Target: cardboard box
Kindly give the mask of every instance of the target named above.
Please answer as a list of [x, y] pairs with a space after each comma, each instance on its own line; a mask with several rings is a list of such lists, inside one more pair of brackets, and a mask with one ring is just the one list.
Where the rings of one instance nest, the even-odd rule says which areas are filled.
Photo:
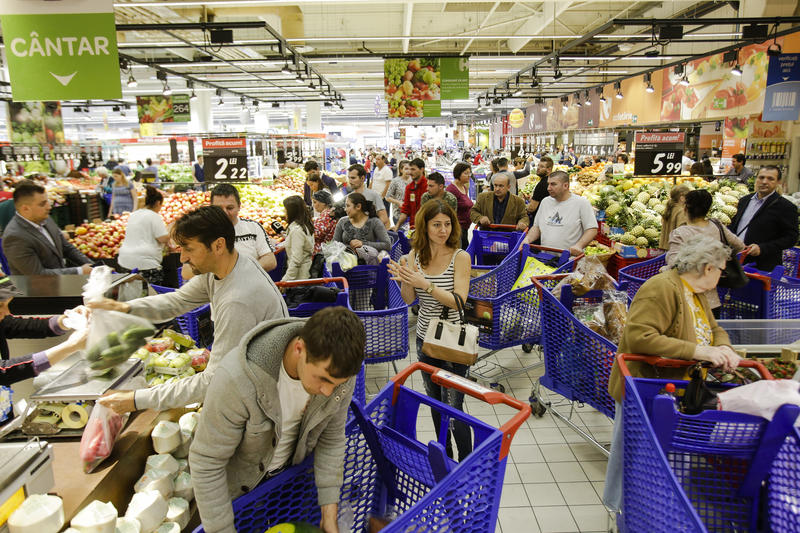
[[628, 258], [632, 258], [649, 259], [665, 253], [663, 250], [656, 248], [641, 248], [631, 245], [625, 245], [615, 241], [614, 248], [621, 257]]

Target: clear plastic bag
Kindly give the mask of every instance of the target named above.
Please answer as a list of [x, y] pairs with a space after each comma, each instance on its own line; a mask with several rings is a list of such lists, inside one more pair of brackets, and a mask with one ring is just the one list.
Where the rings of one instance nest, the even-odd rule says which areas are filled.
[[349, 252], [346, 245], [338, 241], [330, 241], [326, 243], [323, 243], [321, 249], [325, 259], [327, 268], [329, 272], [332, 270], [332, 265], [334, 262], [338, 262], [342, 271], [346, 271], [358, 265], [358, 260], [356, 256]]
[[[89, 330], [85, 355], [92, 373], [97, 374], [105, 372], [127, 360], [136, 350], [145, 345], [147, 338], [152, 336], [155, 332], [153, 325], [146, 319], [125, 313], [100, 309], [96, 309], [92, 313], [88, 326]], [[83, 299], [86, 303], [102, 300], [111, 283], [111, 270], [107, 267], [96, 267], [92, 272], [88, 281], [84, 287]]]
[[572, 286], [573, 294], [580, 296], [592, 290], [614, 290], [614, 280], [609, 276], [602, 263], [595, 256], [586, 256], [577, 262], [575, 271], [564, 277], [552, 291], [555, 296], [560, 299], [561, 295], [561, 288], [568, 284]]
[[623, 291], [607, 290], [603, 294], [603, 313], [605, 321], [605, 337], [613, 343], [618, 345], [621, 339], [625, 326], [627, 314], [627, 293]]
[[92, 410], [91, 414], [82, 434], [79, 451], [85, 473], [90, 473], [104, 460], [110, 456], [117, 438], [121, 431], [127, 418], [102, 405], [97, 403]]

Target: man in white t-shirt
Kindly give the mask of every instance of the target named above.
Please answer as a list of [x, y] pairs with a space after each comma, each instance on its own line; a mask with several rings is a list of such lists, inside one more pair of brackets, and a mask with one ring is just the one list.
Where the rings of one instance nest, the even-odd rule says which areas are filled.
[[520, 245], [520, 249], [524, 246], [541, 238], [541, 245], [546, 247], [570, 250], [571, 255], [580, 255], [584, 249], [596, 236], [598, 227], [594, 211], [588, 200], [578, 195], [572, 194], [569, 189], [569, 175], [562, 171], [557, 171], [550, 174], [548, 181], [548, 190], [549, 196], [541, 201], [532, 227]]
[[375, 158], [375, 169], [373, 172], [372, 180], [370, 188], [379, 194], [387, 211], [390, 209], [389, 204], [385, 199], [388, 188], [394, 176], [390, 166], [387, 164], [387, 160], [385, 154], [377, 154]]

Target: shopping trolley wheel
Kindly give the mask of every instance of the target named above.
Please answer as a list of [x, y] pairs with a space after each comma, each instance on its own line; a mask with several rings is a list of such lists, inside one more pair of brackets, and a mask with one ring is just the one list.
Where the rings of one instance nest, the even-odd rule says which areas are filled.
[[505, 387], [500, 383], [490, 383], [490, 388], [496, 390], [501, 393], [505, 393]]
[[533, 344], [528, 343], [524, 343], [523, 345], [522, 343], [522, 350], [526, 353], [531, 353], [531, 352], [533, 349]]
[[529, 398], [529, 402], [531, 406], [532, 413], [535, 417], [540, 418], [546, 413], [547, 407], [541, 402], [539, 400], [534, 394]]

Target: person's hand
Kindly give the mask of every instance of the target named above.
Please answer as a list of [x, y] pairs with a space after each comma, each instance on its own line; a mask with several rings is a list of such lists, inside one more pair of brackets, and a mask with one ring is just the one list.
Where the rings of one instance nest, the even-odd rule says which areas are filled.
[[84, 349], [86, 345], [86, 343], [88, 336], [88, 328], [83, 328], [85, 329], [76, 330], [69, 336], [65, 344], [71, 348], [72, 352]]
[[732, 371], [736, 369], [739, 365], [742, 359], [736, 351], [732, 347], [727, 345], [726, 345], [716, 347], [725, 354], [727, 361], [727, 365], [725, 368], [726, 371]]
[[106, 407], [121, 415], [125, 414], [129, 412], [135, 411], [134, 391], [109, 391], [108, 393], [97, 400], [97, 402]]
[[87, 275], [89, 275], [90, 274], [92, 270], [92, 266], [87, 264], [85, 264], [81, 266], [81, 268], [82, 274]]
[[536, 206], [532, 203], [534, 202], [528, 202], [526, 205], [526, 211], [529, 213], [535, 212], [538, 206]]
[[403, 259], [401, 264], [390, 260], [389, 269], [393, 280], [401, 283], [405, 283], [415, 288], [425, 289], [431, 284], [413, 265], [409, 265]]
[[[80, 315], [84, 317], [88, 320], [91, 314], [91, 310], [85, 306], [81, 305], [67, 311]], [[63, 330], [67, 330], [72, 329], [65, 324], [66, 314], [63, 314], [58, 317], [58, 324], [59, 328]]]
[[519, 221], [516, 226], [516, 229], [519, 231], [524, 231], [527, 229], [527, 225], [526, 221]]
[[478, 224], [482, 226], [487, 226], [491, 224], [491, 223], [490, 219], [486, 216], [483, 216], [479, 219]]
[[321, 517], [320, 528], [326, 533], [339, 533], [338, 522], [338, 504], [334, 504], [321, 505]]
[[87, 303], [87, 307], [91, 309], [99, 309], [122, 312], [123, 313], [128, 313], [130, 310], [130, 306], [128, 303], [122, 302], [107, 298], [102, 298], [104, 299]]
[[350, 247], [351, 247], [355, 249], [359, 248], [363, 246], [363, 242], [357, 239], [354, 239], [349, 242]]
[[724, 371], [729, 371], [737, 367], [740, 359], [738, 355], [729, 347], [724, 347], [728, 349], [722, 347], [702, 346], [698, 346], [695, 351], [694, 358], [696, 360], [710, 362], [715, 367], [722, 367]]
[[753, 256], [759, 256], [760, 254], [760, 247], [756, 244], [751, 244], [750, 247], [750, 251], [749, 249], [748, 255]]
[[395, 224], [394, 226], [390, 226], [388, 230], [397, 232], [398, 230], [397, 226]]
[[571, 256], [577, 256], [583, 253], [583, 249], [577, 246], [570, 246], [569, 251]]

